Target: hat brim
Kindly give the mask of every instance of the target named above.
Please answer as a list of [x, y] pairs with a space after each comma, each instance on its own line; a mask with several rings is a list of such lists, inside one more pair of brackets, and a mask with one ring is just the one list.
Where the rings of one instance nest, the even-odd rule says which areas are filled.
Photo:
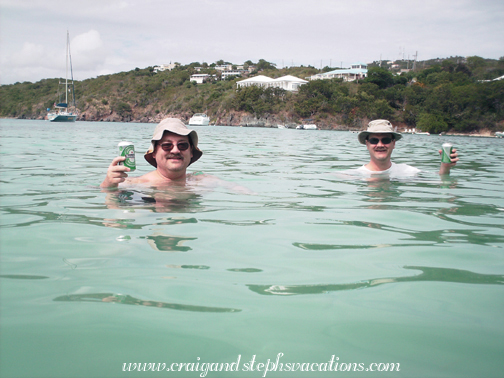
[[366, 144], [366, 140], [369, 134], [393, 134], [396, 142], [402, 138], [402, 136], [400, 133], [389, 131], [379, 131], [373, 132], [363, 131], [358, 134], [358, 139], [360, 143], [365, 145]]

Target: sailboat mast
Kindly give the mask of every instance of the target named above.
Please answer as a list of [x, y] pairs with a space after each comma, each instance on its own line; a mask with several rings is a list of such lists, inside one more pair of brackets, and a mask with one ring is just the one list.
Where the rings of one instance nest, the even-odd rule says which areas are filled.
[[70, 78], [71, 90], [72, 100], [72, 104], [74, 108], [76, 107], [75, 94], [75, 90], [73, 74], [72, 62], [70, 44], [68, 40], [68, 53], [70, 69]]
[[65, 89], [65, 104], [68, 104], [68, 63], [69, 45], [69, 33], [67, 29], [67, 37], [66, 56], [66, 70]]

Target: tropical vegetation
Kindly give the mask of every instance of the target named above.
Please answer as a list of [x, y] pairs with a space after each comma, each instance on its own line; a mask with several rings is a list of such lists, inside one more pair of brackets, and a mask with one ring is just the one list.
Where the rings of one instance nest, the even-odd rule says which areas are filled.
[[[504, 126], [504, 80], [493, 80], [504, 75], [504, 57], [497, 60], [474, 57], [454, 57], [416, 63], [415, 70], [397, 74], [381, 61], [369, 65], [368, 78], [354, 82], [345, 82], [339, 79], [309, 81], [295, 93], [276, 88], [249, 87], [237, 89], [236, 83], [244, 77], [221, 80], [215, 66], [223, 61], [210, 64], [195, 62], [188, 65], [179, 65], [170, 71], [156, 72], [152, 66], [75, 82], [75, 90], [78, 111], [82, 120], [104, 120], [153, 122], [169, 115], [187, 119], [194, 113], [206, 112], [215, 123], [236, 125], [243, 123], [243, 118], [266, 121], [262, 124], [315, 122], [323, 128], [360, 128], [370, 119], [385, 118], [402, 125], [436, 133], [448, 131], [467, 132], [484, 129], [495, 130]], [[58, 79], [45, 79], [35, 83], [26, 82], [0, 86], [0, 117], [8, 117], [41, 119], [57, 100]], [[248, 76], [260, 74], [272, 77], [291, 75], [301, 78], [336, 69], [327, 66], [320, 70], [310, 66], [278, 69], [272, 64], [262, 59], [258, 62], [246, 61], [245, 66], [256, 67]], [[214, 75], [212, 80], [200, 85], [190, 81], [190, 76], [197, 71]]]

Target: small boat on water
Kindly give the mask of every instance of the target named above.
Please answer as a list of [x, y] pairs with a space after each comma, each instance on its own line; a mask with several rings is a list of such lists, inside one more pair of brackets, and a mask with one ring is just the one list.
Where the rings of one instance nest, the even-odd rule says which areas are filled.
[[[67, 38], [66, 61], [66, 70], [65, 81], [63, 84], [60, 80], [59, 89], [64, 83], [65, 93], [65, 98], [63, 103], [61, 93], [59, 95], [59, 103], [54, 103], [54, 110], [48, 109], [47, 119], [52, 122], [76, 122], [77, 114], [69, 110], [68, 106], [68, 102], [69, 92], [70, 91], [73, 104], [73, 108], [75, 109], [75, 95], [73, 79], [73, 72], [71, 62], [69, 35], [67, 30]], [[69, 83], [68, 74], [68, 70], [70, 66], [71, 79]]]
[[279, 124], [277, 126], [278, 129], [286, 129], [286, 126]]
[[205, 126], [209, 125], [210, 119], [206, 114], [202, 113], [196, 113], [190, 118], [189, 122], [189, 126]]
[[305, 124], [301, 125], [298, 125], [296, 128], [296, 129], [301, 130], [318, 130], [318, 127], [314, 124]]
[[504, 132], [495, 132], [495, 136], [498, 138], [503, 138], [504, 136]]

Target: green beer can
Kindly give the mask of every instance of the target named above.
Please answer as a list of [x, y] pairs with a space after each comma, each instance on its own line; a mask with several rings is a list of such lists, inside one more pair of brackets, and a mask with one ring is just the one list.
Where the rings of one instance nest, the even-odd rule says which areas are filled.
[[136, 169], [134, 145], [131, 142], [123, 141], [118, 144], [120, 156], [125, 156], [126, 158], [123, 162], [119, 162], [119, 165], [123, 165], [127, 167], [132, 171]]
[[442, 151], [441, 162], [444, 163], [451, 163], [451, 159], [450, 156], [452, 152], [453, 148], [452, 144], [448, 143], [444, 143], [442, 146]]

